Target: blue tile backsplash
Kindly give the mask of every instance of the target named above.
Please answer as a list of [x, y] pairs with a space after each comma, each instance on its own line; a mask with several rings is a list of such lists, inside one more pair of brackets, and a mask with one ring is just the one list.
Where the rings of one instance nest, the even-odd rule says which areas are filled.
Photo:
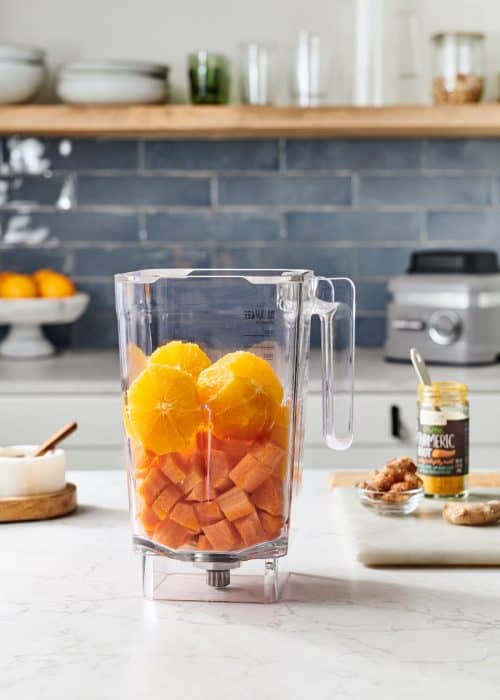
[[[424, 247], [483, 246], [500, 251], [500, 140], [263, 140], [253, 141], [231, 140], [80, 140], [66, 138], [41, 140], [44, 169], [39, 175], [8, 172], [9, 141], [4, 143], [4, 165], [0, 182], [0, 268], [27, 271], [49, 266], [72, 275], [80, 288], [93, 296], [86, 315], [74, 326], [48, 331], [61, 346], [112, 347], [116, 342], [112, 275], [116, 272], [150, 266], [249, 267], [311, 267], [321, 275], [350, 275], [357, 284], [358, 323], [357, 342], [368, 347], [384, 343], [388, 278], [405, 270], [411, 250]], [[75, 186], [71, 208], [62, 210], [60, 194], [70, 179]]]

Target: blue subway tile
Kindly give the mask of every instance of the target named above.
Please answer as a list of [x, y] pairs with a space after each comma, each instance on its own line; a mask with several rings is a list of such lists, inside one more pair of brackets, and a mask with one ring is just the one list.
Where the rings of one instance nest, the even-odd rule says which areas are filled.
[[204, 240], [210, 237], [211, 223], [210, 215], [206, 212], [161, 212], [147, 215], [147, 221], [146, 225], [148, 240], [155, 241], [190, 241]]
[[352, 170], [385, 169], [414, 169], [420, 167], [421, 141], [390, 140], [385, 141], [379, 140], [291, 140], [286, 142], [286, 168], [296, 170], [348, 169]]
[[138, 241], [139, 224], [137, 214], [79, 211], [79, 210], [42, 212], [35, 209], [25, 213], [5, 213], [3, 221], [3, 231], [4, 237], [8, 231], [46, 229], [46, 240], [57, 241]]
[[288, 212], [285, 217], [288, 239], [296, 241], [304, 240], [329, 241], [405, 241], [418, 240], [420, 233], [419, 214], [412, 212], [349, 211], [337, 211], [335, 212]]
[[47, 246], [43, 247], [33, 246], [10, 246], [8, 247], [3, 247], [0, 253], [0, 264], [2, 269], [25, 273], [31, 273], [40, 268], [48, 267], [67, 274], [72, 274], [72, 256], [71, 252], [60, 246]]
[[146, 141], [144, 145], [145, 151], [145, 168], [150, 169], [175, 170], [211, 170], [215, 171], [234, 170], [277, 170], [279, 163], [279, 149], [277, 141], [174, 141]]
[[75, 264], [74, 271], [76, 276], [103, 276], [140, 269], [151, 268], [186, 267], [209, 267], [211, 261], [210, 252], [197, 247], [189, 248], [185, 246], [169, 247], [151, 247], [141, 246], [131, 247], [98, 246], [75, 250]]
[[426, 206], [428, 207], [444, 205], [486, 205], [491, 203], [491, 192], [492, 182], [489, 176], [430, 176], [414, 175], [384, 176], [366, 175], [360, 177], [360, 192], [359, 199], [361, 205], [381, 205], [385, 204], [398, 205]]
[[426, 153], [424, 167], [430, 169], [449, 169], [462, 170], [482, 169], [496, 171], [500, 171], [500, 140], [481, 140], [453, 139], [451, 140], [432, 140], [426, 143]]
[[283, 269], [313, 269], [318, 275], [331, 276], [353, 276], [354, 268], [354, 250], [349, 248], [320, 247], [310, 246], [296, 248], [284, 244], [280, 245], [268, 246], [263, 245], [255, 248], [246, 248], [234, 246], [220, 246], [215, 252], [215, 266], [226, 268], [260, 268]]
[[400, 274], [406, 271], [408, 265], [411, 252], [411, 248], [385, 247], [359, 247], [356, 249], [357, 261], [357, 268], [360, 276], [387, 276]]
[[356, 291], [357, 307], [359, 311], [385, 311], [388, 301], [387, 284], [384, 282], [373, 282], [361, 281], [356, 283]]
[[500, 209], [491, 209], [486, 210], [453, 212], [439, 211], [432, 211], [427, 213], [427, 232], [429, 240], [454, 241], [461, 241], [473, 243], [484, 242], [500, 243]]
[[138, 143], [134, 140], [124, 140], [63, 138], [43, 140], [44, 150], [43, 157], [48, 159], [50, 168], [54, 170], [62, 169], [67, 170], [111, 170], [138, 169]]
[[112, 278], [109, 277], [105, 279], [97, 281], [81, 280], [76, 277], [75, 282], [79, 291], [88, 293], [90, 297], [87, 313], [92, 314], [104, 311], [114, 311], [114, 286]]
[[115, 314], [111, 312], [97, 312], [93, 313], [87, 313], [79, 320], [75, 324], [73, 335], [76, 346], [84, 348], [116, 348], [118, 343], [117, 323]]
[[368, 317], [358, 316], [356, 320], [356, 344], [363, 347], [379, 347], [384, 345], [386, 337], [386, 319], [382, 317]]
[[143, 206], [158, 205], [208, 206], [210, 202], [210, 182], [208, 178], [200, 178], [149, 176], [99, 176], [82, 175], [78, 178], [77, 187], [77, 199], [79, 204]]
[[24, 204], [28, 204], [55, 205], [58, 199], [65, 179], [59, 176], [43, 177], [45, 176], [20, 176], [18, 177], [3, 178], [1, 182], [5, 183], [2, 188], [7, 186], [7, 195], [4, 204], [12, 206], [17, 203]]
[[352, 199], [351, 190], [351, 181], [349, 177], [322, 176], [269, 176], [265, 177], [247, 176], [219, 177], [219, 203], [229, 205], [290, 205], [294, 206], [307, 205], [349, 205]]
[[258, 214], [242, 212], [224, 212], [220, 211], [212, 214], [192, 212], [163, 212], [147, 215], [147, 224], [148, 240], [155, 241], [242, 241], [249, 242], [259, 240], [274, 240], [279, 238], [280, 232], [279, 219], [277, 214]]
[[215, 241], [244, 241], [249, 242], [262, 240], [263, 241], [270, 241], [279, 239], [280, 235], [280, 225], [278, 216], [274, 213], [269, 215], [239, 212], [216, 212], [212, 224], [212, 236]]

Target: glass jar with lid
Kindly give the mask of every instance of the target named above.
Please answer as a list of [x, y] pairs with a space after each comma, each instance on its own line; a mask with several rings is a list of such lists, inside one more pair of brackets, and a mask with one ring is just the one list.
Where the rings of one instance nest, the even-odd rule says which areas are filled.
[[455, 382], [434, 382], [429, 385], [420, 384], [418, 391], [417, 460], [418, 472], [423, 481], [426, 496], [459, 498], [468, 495], [469, 449], [469, 406], [467, 385]]
[[485, 36], [480, 33], [439, 33], [432, 37], [434, 48], [433, 86], [432, 87], [434, 104], [462, 104], [479, 102], [482, 96], [484, 88], [485, 59], [484, 52]]

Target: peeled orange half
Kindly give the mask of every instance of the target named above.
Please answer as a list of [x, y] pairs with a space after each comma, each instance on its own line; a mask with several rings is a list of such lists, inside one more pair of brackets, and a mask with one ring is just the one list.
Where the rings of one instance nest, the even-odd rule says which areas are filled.
[[272, 428], [283, 397], [283, 390], [280, 382], [270, 363], [248, 351], [237, 351], [226, 355], [200, 373], [197, 382], [199, 401], [207, 407], [213, 432], [220, 438], [231, 438], [243, 440], [254, 440]]
[[150, 364], [133, 382], [128, 392], [128, 414], [133, 436], [142, 443], [143, 447], [157, 454], [180, 451], [188, 447], [202, 421], [202, 412], [198, 402], [195, 380], [189, 373], [175, 367], [164, 365]]
[[174, 340], [158, 348], [151, 356], [150, 360], [152, 364], [166, 365], [186, 371], [196, 380], [201, 371], [207, 368], [211, 363], [210, 359], [196, 343]]

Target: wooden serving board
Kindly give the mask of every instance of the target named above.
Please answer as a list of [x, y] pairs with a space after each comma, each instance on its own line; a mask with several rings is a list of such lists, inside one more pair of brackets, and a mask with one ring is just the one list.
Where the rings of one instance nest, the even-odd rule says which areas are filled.
[[4, 498], [0, 499], [0, 523], [49, 519], [58, 517], [69, 514], [75, 510], [77, 506], [77, 497], [76, 486], [68, 482], [63, 490], [34, 496], [14, 498]]
[[[331, 477], [331, 484], [332, 488], [354, 486], [359, 482], [367, 478], [369, 470], [364, 471], [343, 471], [335, 472]], [[470, 487], [480, 487], [491, 488], [500, 487], [500, 473], [494, 472], [474, 472], [469, 475], [469, 483]]]

